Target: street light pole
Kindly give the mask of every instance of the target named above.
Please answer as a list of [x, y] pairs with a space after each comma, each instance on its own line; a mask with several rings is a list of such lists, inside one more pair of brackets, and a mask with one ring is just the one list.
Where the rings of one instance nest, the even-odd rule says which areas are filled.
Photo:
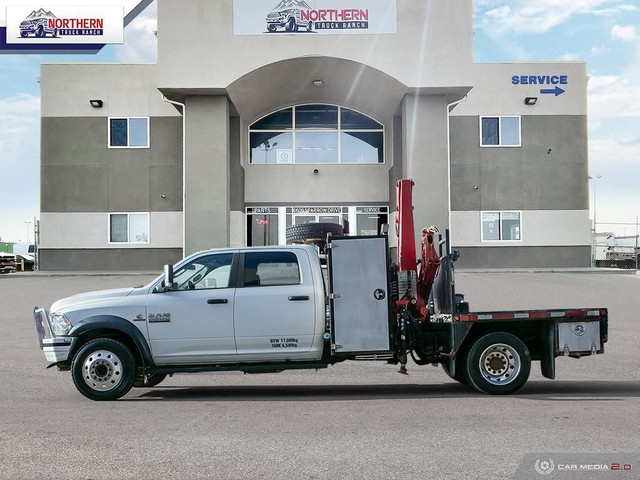
[[29, 228], [31, 223], [32, 222], [28, 221], [23, 222], [27, 225], [27, 234], [26, 243], [28, 244], [30, 243], [29, 238]]
[[596, 191], [596, 183], [601, 177], [602, 179], [602, 175], [597, 175], [595, 178], [590, 176], [588, 178], [593, 181], [593, 213], [594, 211], [593, 220], [593, 226], [594, 238], [595, 238], [597, 227], [597, 214]]

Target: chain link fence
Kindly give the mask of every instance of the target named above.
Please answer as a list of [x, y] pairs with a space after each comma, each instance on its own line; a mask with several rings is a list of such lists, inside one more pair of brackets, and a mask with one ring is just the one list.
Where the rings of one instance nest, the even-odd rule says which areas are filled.
[[[640, 237], [638, 233], [640, 226], [637, 219], [634, 223], [628, 222], [598, 222], [595, 226], [595, 230], [593, 234], [592, 253], [592, 266], [600, 268], [607, 268], [630, 269], [638, 271], [640, 264]], [[635, 233], [629, 236], [629, 232]]]

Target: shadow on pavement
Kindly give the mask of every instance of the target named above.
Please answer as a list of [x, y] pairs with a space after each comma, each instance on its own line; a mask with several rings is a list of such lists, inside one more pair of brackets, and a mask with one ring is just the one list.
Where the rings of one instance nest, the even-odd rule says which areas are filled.
[[[124, 401], [156, 400], [177, 401], [321, 401], [435, 398], [487, 397], [468, 386], [455, 383], [445, 384], [413, 385], [302, 385], [296, 386], [276, 385], [240, 386], [157, 387], [145, 391], [141, 389], [134, 389]], [[521, 390], [515, 394], [501, 398], [553, 401], [614, 401], [626, 398], [640, 398], [640, 381], [626, 382], [600, 381], [573, 381], [557, 382], [535, 381], [529, 383]], [[134, 397], [139, 390], [145, 392]]]

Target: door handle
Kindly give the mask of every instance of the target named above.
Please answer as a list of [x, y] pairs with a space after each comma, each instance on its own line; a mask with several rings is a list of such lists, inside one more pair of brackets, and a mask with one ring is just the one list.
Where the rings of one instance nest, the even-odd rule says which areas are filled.
[[307, 295], [302, 295], [304, 296], [289, 296], [288, 299], [290, 301], [307, 301], [311, 298]]
[[217, 298], [215, 299], [208, 299], [207, 302], [209, 304], [226, 304], [228, 303], [228, 299]]

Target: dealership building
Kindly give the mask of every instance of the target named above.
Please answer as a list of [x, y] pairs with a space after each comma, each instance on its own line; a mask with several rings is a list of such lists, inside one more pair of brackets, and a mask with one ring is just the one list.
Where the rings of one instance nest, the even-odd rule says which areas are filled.
[[285, 244], [287, 226], [309, 222], [340, 223], [350, 235], [376, 235], [382, 224], [395, 222], [395, 182], [406, 177], [414, 180], [414, 213], [417, 230], [428, 225], [450, 230], [453, 247], [461, 252], [459, 267], [569, 267], [590, 265], [586, 91], [586, 64], [574, 62], [474, 64], [472, 0], [282, 0], [265, 1], [245, 0], [158, 0], [158, 59], [156, 64], [43, 64], [41, 70], [41, 174], [40, 269], [49, 270], [158, 269], [196, 251], [214, 247]]

